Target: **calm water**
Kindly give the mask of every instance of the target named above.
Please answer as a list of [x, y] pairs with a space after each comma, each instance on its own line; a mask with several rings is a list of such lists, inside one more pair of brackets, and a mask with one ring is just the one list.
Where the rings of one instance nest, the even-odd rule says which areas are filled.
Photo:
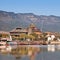
[[1, 47], [0, 45], [0, 60], [60, 60], [60, 45], [39, 45], [41, 46], [37, 45], [38, 46], [34, 45], [15, 45], [11, 46], [7, 46]]

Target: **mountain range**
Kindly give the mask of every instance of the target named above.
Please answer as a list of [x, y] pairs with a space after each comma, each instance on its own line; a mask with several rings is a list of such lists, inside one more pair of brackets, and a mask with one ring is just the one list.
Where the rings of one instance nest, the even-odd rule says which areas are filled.
[[49, 31], [56, 32], [60, 32], [60, 16], [56, 16], [52, 15], [48, 16], [44, 15], [38, 15], [31, 13], [16, 13], [12, 12], [2, 11], [0, 9], [0, 31], [11, 31], [13, 29], [17, 27], [21, 27], [25, 28], [29, 26], [31, 23], [35, 24], [36, 27], [43, 31]]

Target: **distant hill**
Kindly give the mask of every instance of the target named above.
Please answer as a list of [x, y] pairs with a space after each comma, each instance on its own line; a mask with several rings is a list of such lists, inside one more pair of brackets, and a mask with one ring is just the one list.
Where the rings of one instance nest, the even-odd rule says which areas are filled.
[[52, 31], [56, 32], [60, 32], [60, 16], [56, 16], [52, 15], [48, 16], [42, 15], [38, 16], [40, 15], [36, 15], [32, 13], [16, 13], [12, 12], [0, 11], [0, 30], [9, 31], [10, 31], [15, 28], [18, 27], [27, 27], [32, 23], [34, 23], [36, 26], [37, 27], [40, 29], [42, 29], [44, 31], [51, 31], [54, 32]]

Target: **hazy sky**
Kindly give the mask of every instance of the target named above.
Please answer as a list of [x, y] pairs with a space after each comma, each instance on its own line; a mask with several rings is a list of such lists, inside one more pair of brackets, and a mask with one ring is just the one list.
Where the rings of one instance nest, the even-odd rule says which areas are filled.
[[39, 15], [55, 15], [60, 16], [60, 0], [0, 0], [0, 10], [11, 12], [24, 13], [33, 13]]

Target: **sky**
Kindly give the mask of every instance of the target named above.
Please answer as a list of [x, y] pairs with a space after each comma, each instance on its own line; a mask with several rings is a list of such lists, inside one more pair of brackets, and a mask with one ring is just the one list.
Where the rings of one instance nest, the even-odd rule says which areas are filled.
[[33, 13], [37, 15], [53, 15], [60, 16], [60, 0], [0, 0], [0, 10], [11, 12], [20, 13]]

